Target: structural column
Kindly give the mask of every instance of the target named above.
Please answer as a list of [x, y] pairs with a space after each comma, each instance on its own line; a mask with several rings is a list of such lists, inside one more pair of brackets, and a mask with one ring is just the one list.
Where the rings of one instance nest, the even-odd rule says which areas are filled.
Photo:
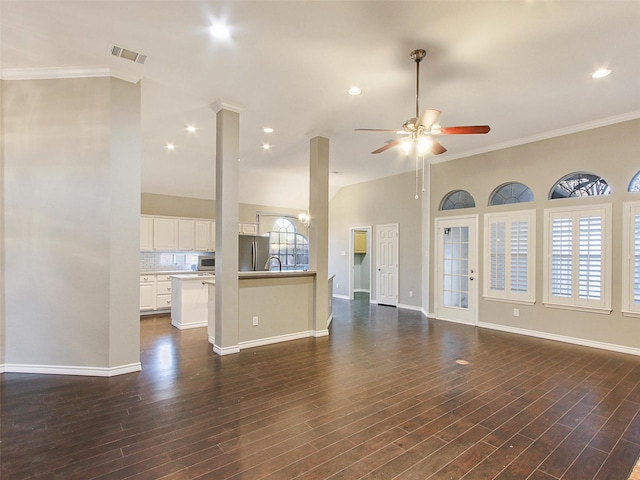
[[239, 182], [239, 109], [219, 101], [212, 106], [216, 114], [216, 261], [215, 284], [215, 318], [209, 317], [209, 336], [215, 353], [222, 355], [239, 352], [239, 320], [238, 249], [238, 234], [239, 208], [238, 198]]
[[329, 170], [329, 139], [321, 136], [317, 136], [310, 139], [310, 178], [309, 201], [309, 214], [311, 219], [309, 230], [309, 257], [310, 269], [316, 271], [315, 295], [314, 336], [320, 336], [328, 335], [327, 323], [329, 318], [328, 259]]

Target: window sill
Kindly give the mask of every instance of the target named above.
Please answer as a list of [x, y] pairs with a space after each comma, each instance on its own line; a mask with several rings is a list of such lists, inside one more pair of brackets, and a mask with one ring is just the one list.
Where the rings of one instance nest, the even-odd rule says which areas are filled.
[[534, 300], [521, 299], [507, 298], [483, 295], [483, 299], [488, 301], [492, 301], [499, 302], [515, 304], [530, 305], [535, 305], [536, 301]]
[[547, 302], [543, 302], [544, 307], [583, 312], [601, 314], [610, 314], [613, 310], [609, 307], [592, 307], [573, 305], [559, 304]]
[[628, 317], [636, 318], [640, 318], [640, 312], [634, 312], [626, 310], [623, 310], [622, 312], [623, 316]]

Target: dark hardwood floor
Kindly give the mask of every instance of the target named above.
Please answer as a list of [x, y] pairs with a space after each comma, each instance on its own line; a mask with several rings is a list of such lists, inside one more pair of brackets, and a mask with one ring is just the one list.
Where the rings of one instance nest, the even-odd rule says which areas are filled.
[[6, 480], [34, 478], [59, 479], [262, 479], [477, 479], [482, 480], [627, 479], [640, 452], [640, 358], [631, 356], [426, 319], [420, 313], [336, 299], [330, 336], [256, 348], [222, 358], [213, 354], [204, 329], [180, 331], [170, 326], [168, 316], [141, 319], [143, 372], [111, 378], [1, 374], [1, 478]]

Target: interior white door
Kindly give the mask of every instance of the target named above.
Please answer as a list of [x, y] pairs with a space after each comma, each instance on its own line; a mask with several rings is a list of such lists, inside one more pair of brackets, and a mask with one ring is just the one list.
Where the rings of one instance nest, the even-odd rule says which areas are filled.
[[377, 268], [376, 283], [377, 303], [384, 305], [397, 306], [398, 300], [398, 247], [399, 243], [398, 228], [398, 224], [376, 225], [376, 270]]
[[436, 297], [435, 301], [436, 315], [438, 319], [446, 320], [475, 325], [477, 321], [478, 284], [477, 257], [477, 216], [466, 216], [464, 217], [452, 217], [436, 219], [435, 233], [436, 237]]

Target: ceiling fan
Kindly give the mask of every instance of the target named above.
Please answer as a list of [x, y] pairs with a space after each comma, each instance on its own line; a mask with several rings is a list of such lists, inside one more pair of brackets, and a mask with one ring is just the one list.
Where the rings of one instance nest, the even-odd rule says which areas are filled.
[[370, 153], [379, 154], [399, 144], [407, 154], [414, 145], [417, 155], [429, 154], [440, 155], [448, 150], [431, 136], [442, 135], [473, 134], [487, 134], [490, 130], [489, 125], [443, 127], [439, 125], [438, 121], [441, 114], [440, 110], [426, 109], [420, 115], [419, 104], [419, 65], [426, 55], [426, 51], [422, 49], [416, 49], [411, 52], [410, 56], [416, 64], [416, 83], [415, 116], [404, 122], [401, 130], [381, 129], [367, 129], [363, 128], [355, 129], [357, 131], [372, 131], [393, 132], [404, 137], [388, 141], [385, 145]]

